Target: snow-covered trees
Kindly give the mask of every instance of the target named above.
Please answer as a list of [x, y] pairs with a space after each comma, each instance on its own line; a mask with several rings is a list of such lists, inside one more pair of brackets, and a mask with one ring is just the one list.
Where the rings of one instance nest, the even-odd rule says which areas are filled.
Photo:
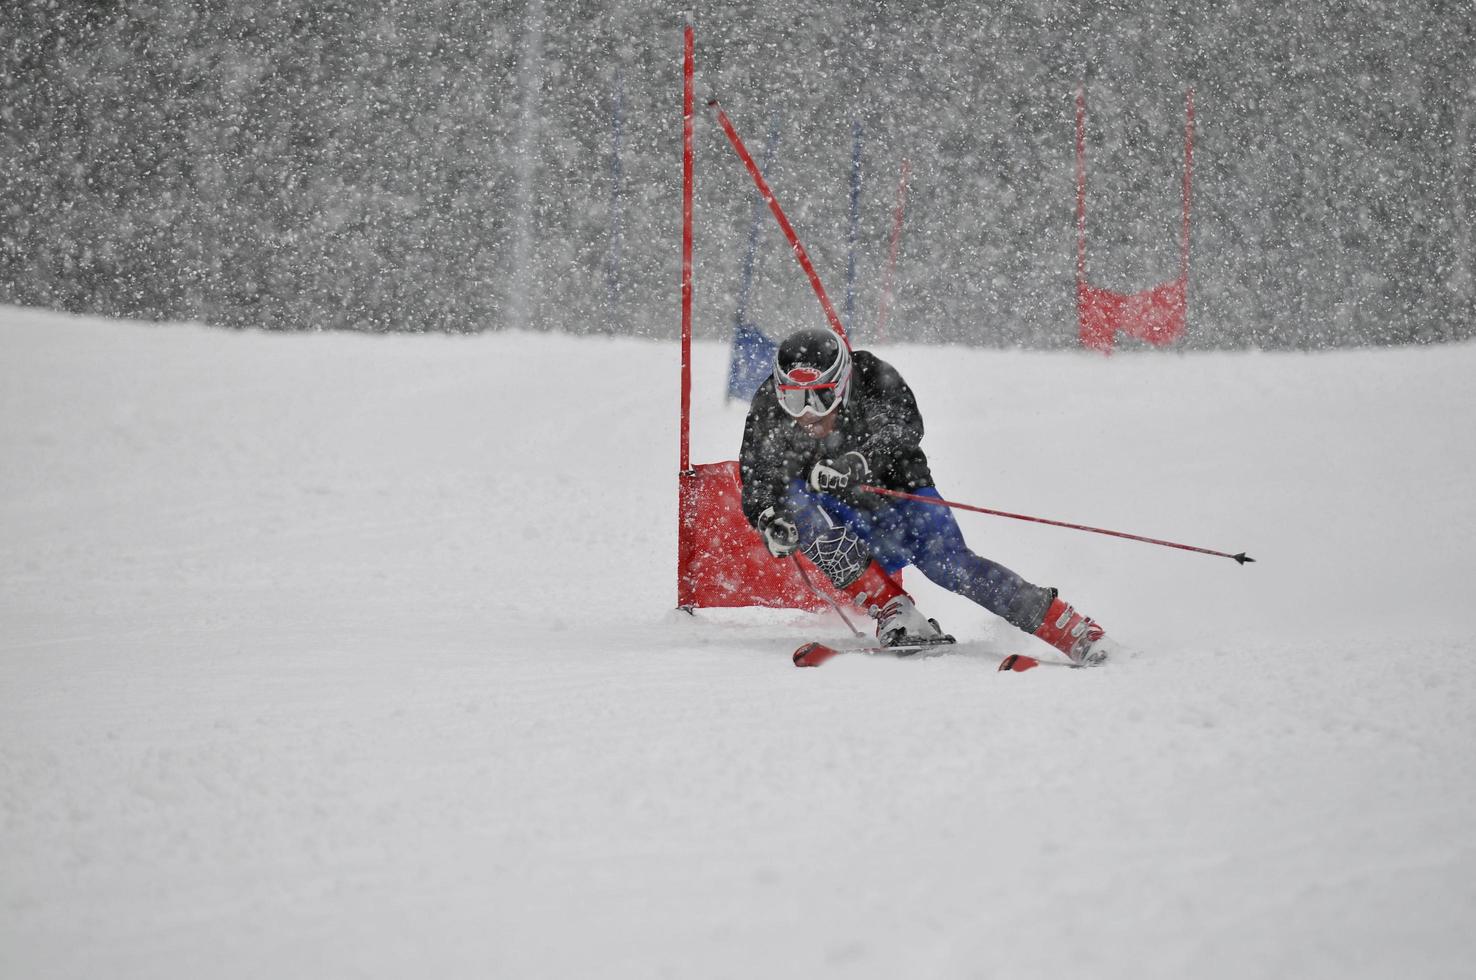
[[[698, 14], [698, 68], [704, 95], [716, 95], [755, 145], [777, 114], [783, 132], [771, 181], [833, 292], [844, 290], [853, 124], [863, 126], [865, 175], [857, 263], [857, 332], [862, 338], [877, 309], [900, 161], [913, 166], [892, 325], [914, 338], [1055, 347], [1074, 343], [1072, 90], [1083, 77], [1091, 90], [1089, 141], [1093, 281], [1128, 292], [1164, 279], [1176, 269], [1182, 93], [1195, 84], [1199, 109], [1189, 333], [1190, 346], [1312, 346], [1452, 339], [1474, 330], [1470, 215], [1476, 214], [1469, 73], [1476, 19], [1468, 4], [1275, 4], [1130, 10], [1099, 0], [991, 4], [729, 4]], [[673, 334], [679, 215], [679, 21], [631, 0], [550, 4], [533, 46], [527, 5], [458, 1], [270, 0], [249, 4], [116, 1], [90, 4], [6, 4], [0, 14], [0, 301], [90, 312], [296, 328], [472, 331], [506, 326]], [[698, 332], [728, 330], [747, 233], [751, 185], [706, 117], [698, 119]], [[756, 322], [818, 309], [778, 237], [768, 228], [750, 308]], [[610, 248], [616, 79], [621, 78], [621, 249]], [[607, 263], [619, 254], [619, 308], [611, 313]]]

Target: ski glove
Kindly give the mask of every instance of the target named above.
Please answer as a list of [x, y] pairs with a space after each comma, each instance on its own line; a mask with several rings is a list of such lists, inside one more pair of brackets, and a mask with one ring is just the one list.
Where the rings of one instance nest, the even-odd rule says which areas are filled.
[[857, 486], [870, 480], [871, 470], [867, 461], [860, 452], [850, 451], [835, 459], [823, 459], [814, 464], [809, 474], [808, 485], [811, 490], [823, 492], [831, 492]]
[[799, 534], [797, 524], [786, 511], [776, 511], [775, 506], [769, 506], [758, 517], [758, 528], [771, 555], [777, 558], [784, 558], [793, 554], [799, 547]]

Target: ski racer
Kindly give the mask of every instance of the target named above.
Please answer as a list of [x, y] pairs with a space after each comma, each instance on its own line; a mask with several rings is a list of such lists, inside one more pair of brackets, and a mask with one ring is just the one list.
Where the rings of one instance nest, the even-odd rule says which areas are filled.
[[941, 500], [922, 449], [923, 423], [913, 393], [895, 368], [866, 350], [853, 350], [830, 329], [803, 329], [786, 338], [776, 349], [772, 373], [755, 392], [747, 416], [740, 457], [743, 512], [775, 558], [784, 559], [801, 550], [837, 588], [875, 619], [877, 637], [884, 646], [899, 646], [951, 642], [935, 621], [925, 617], [894, 576], [909, 563], [941, 587], [965, 597], [1058, 650], [1078, 665], [1100, 662], [1107, 654], [1103, 628], [1060, 598], [1055, 589], [1031, 584], [1009, 569], [969, 550], [952, 512], [944, 506], [876, 494], [860, 489], [864, 484]]

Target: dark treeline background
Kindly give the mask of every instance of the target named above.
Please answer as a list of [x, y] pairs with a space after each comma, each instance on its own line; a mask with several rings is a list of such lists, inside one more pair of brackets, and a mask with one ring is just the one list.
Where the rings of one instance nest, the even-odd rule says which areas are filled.
[[[1040, 2], [799, 4], [731, 3], [696, 11], [699, 94], [718, 96], [757, 157], [776, 122], [780, 138], [769, 178], [840, 308], [846, 294], [853, 125], [861, 126], [864, 164], [853, 330], [865, 341], [876, 320], [901, 160], [912, 167], [889, 333], [895, 338], [1052, 347], [1075, 343], [1074, 89], [1088, 83], [1089, 273], [1096, 284], [1132, 292], [1177, 274], [1185, 89], [1194, 84], [1198, 111], [1188, 347], [1313, 347], [1439, 341], [1473, 336], [1472, 216], [1476, 211], [1472, 149], [1476, 15], [1469, 1], [1129, 5], [1103, 0]], [[670, 336], [678, 329], [680, 206], [680, 11], [633, 2], [485, 3], [462, 0], [11, 1], [0, 14], [0, 301], [89, 313], [283, 328], [470, 331], [511, 327]], [[732, 328], [754, 190], [709, 114], [698, 109], [697, 329], [716, 337]], [[771, 219], [765, 218], [750, 304], [753, 320], [776, 333], [822, 314]]]

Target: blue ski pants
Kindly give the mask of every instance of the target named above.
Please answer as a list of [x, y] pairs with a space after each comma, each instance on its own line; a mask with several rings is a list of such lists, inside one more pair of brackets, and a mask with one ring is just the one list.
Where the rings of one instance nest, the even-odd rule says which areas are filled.
[[[808, 490], [803, 481], [793, 481], [786, 500], [796, 518], [802, 548], [808, 548], [816, 539], [833, 534], [837, 525], [843, 525], [858, 537], [881, 567], [890, 574], [912, 564], [936, 585], [967, 598], [1027, 632], [1037, 629], [1051, 598], [1050, 590], [1031, 584], [1012, 571], [969, 550], [952, 511], [945, 506], [901, 498], [889, 498], [876, 509], [860, 508], [836, 496]], [[935, 487], [924, 487], [912, 492], [919, 496], [942, 499]]]

